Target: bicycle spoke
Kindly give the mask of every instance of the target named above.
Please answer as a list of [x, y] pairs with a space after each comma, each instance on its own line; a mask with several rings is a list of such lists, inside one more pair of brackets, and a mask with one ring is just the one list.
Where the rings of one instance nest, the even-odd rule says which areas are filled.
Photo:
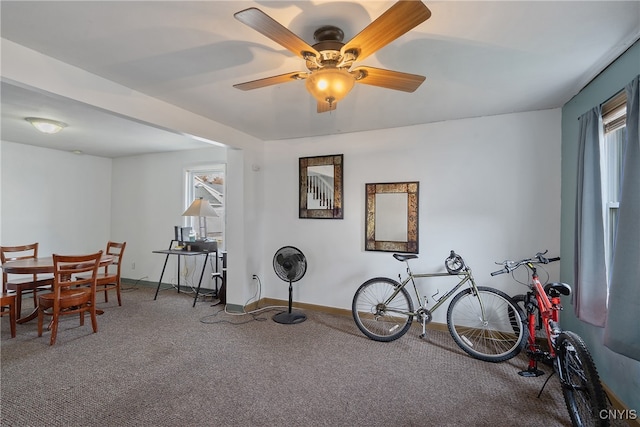
[[478, 295], [474, 295], [470, 289], [462, 292], [455, 296], [449, 307], [447, 318], [450, 332], [457, 344], [468, 354], [481, 360], [496, 362], [506, 360], [518, 354], [526, 342], [526, 331], [522, 323], [521, 311], [517, 309], [506, 294], [490, 288], [478, 288]]
[[596, 368], [583, 340], [577, 335], [571, 332], [565, 331], [559, 335], [557, 341], [558, 345], [557, 352], [558, 361], [557, 365], [562, 381], [562, 387], [566, 405], [570, 415], [575, 425], [608, 425], [607, 420], [602, 420], [599, 416], [600, 411], [606, 409], [606, 403], [604, 391], [600, 383]]
[[399, 338], [409, 329], [412, 318], [413, 307], [409, 296], [406, 290], [402, 289], [390, 300], [399, 284], [389, 279], [380, 278], [370, 280], [364, 283], [355, 294], [352, 306], [352, 313], [358, 327], [369, 338], [380, 341], [389, 341]]

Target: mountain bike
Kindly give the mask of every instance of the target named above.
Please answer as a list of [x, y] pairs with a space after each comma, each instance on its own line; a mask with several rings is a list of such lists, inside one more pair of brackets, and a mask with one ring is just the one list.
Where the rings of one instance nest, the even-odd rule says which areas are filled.
[[[524, 313], [506, 293], [492, 288], [476, 286], [471, 270], [461, 256], [452, 251], [445, 261], [446, 272], [426, 273], [412, 273], [408, 261], [419, 257], [413, 254], [393, 254], [394, 259], [406, 263], [407, 277], [403, 280], [398, 276], [398, 281], [384, 277], [377, 277], [366, 281], [359, 287], [354, 296], [352, 306], [352, 312], [356, 325], [368, 337], [376, 341], [387, 342], [398, 339], [408, 331], [414, 318], [423, 325], [420, 339], [426, 337], [426, 326], [432, 319], [432, 314], [462, 286], [468, 283], [468, 288], [457, 293], [450, 302], [447, 312], [447, 323], [450, 334], [458, 346], [472, 357], [488, 362], [499, 362], [512, 358], [523, 349], [527, 341], [527, 330], [524, 324]], [[414, 279], [453, 276], [460, 278], [459, 283], [438, 299], [439, 291], [432, 295], [434, 303], [430, 308], [428, 297], [421, 297]], [[412, 298], [407, 288], [411, 281], [419, 307], [415, 311]]]
[[[607, 408], [606, 396], [598, 375], [596, 367], [584, 341], [576, 333], [562, 330], [559, 324], [559, 313], [562, 309], [560, 295], [570, 296], [571, 292], [570, 286], [564, 283], [548, 283], [543, 286], [539, 279], [537, 266], [560, 260], [559, 257], [545, 258], [546, 252], [538, 253], [533, 257], [516, 261], [508, 260], [495, 264], [504, 265], [502, 269], [491, 273], [492, 276], [507, 273], [512, 273], [521, 266], [525, 266], [531, 274], [531, 282], [526, 284], [530, 290], [524, 295], [518, 295], [513, 298], [523, 303], [527, 314], [528, 340], [526, 351], [529, 357], [528, 369], [518, 372], [523, 377], [537, 377], [545, 374], [538, 367], [538, 361], [551, 365], [559, 378], [567, 408], [574, 426], [593, 425], [608, 426], [609, 422], [598, 415]], [[537, 329], [543, 331], [546, 342], [546, 349], [542, 349], [540, 339], [536, 339]], [[551, 376], [549, 376], [540, 391], [540, 395]]]

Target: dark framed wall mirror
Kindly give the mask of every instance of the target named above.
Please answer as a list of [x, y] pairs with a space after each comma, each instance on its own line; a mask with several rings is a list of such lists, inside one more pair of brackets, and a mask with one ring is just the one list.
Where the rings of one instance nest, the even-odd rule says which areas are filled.
[[299, 218], [343, 219], [343, 154], [326, 156], [306, 157], [299, 159]]
[[419, 182], [378, 183], [366, 184], [365, 243], [365, 251], [378, 251], [412, 253], [418, 253], [418, 218]]

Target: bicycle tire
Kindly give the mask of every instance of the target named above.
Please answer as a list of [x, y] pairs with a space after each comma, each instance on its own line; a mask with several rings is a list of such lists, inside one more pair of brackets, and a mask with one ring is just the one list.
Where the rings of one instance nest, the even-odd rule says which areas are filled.
[[389, 278], [378, 277], [368, 280], [359, 287], [354, 296], [352, 304], [352, 313], [356, 324], [362, 333], [371, 339], [382, 342], [389, 342], [397, 339], [404, 335], [410, 328], [413, 317], [413, 303], [407, 290], [403, 287], [387, 305], [385, 302], [401, 284]]
[[[494, 288], [484, 287], [479, 287], [477, 296], [471, 288], [462, 291], [454, 296], [448, 308], [447, 315], [447, 323], [451, 336], [459, 347], [471, 356], [477, 359], [490, 362], [501, 362], [515, 357], [527, 345], [528, 333], [524, 320], [524, 314], [507, 294]], [[485, 314], [483, 318], [480, 300]]]
[[565, 402], [574, 426], [584, 426], [588, 425], [603, 426], [609, 426], [609, 420], [600, 416], [602, 412], [607, 410], [606, 396], [598, 375], [596, 367], [586, 345], [580, 336], [570, 331], [564, 331], [558, 337], [556, 342], [557, 366]]

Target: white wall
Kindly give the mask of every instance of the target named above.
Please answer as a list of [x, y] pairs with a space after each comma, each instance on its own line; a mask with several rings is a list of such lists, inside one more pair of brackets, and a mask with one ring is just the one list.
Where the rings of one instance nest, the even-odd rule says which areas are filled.
[[[3, 141], [0, 146], [1, 217], [0, 230], [3, 245], [16, 245], [39, 241], [40, 255], [45, 256], [55, 253], [82, 253], [104, 249], [108, 239], [127, 242], [122, 273], [124, 278], [148, 280], [155, 283], [160, 276], [165, 256], [151, 253], [157, 249], [166, 249], [173, 236], [173, 226], [183, 224], [184, 172], [186, 168], [203, 164], [224, 163], [228, 165], [227, 178], [227, 231], [229, 256], [228, 271], [229, 287], [226, 299], [232, 304], [243, 305], [250, 291], [251, 277], [246, 271], [255, 269], [260, 255], [261, 195], [255, 194], [260, 186], [259, 175], [244, 176], [253, 164], [259, 167], [262, 160], [260, 146], [253, 150], [237, 150], [214, 147], [206, 149], [111, 159], [72, 153]], [[176, 282], [176, 258], [171, 258], [163, 282]], [[186, 264], [192, 269], [196, 281], [202, 266], [202, 257], [194, 257]], [[203, 286], [211, 288], [212, 284], [206, 273]]]
[[[167, 249], [174, 236], [174, 226], [178, 225], [185, 226], [185, 220], [181, 215], [184, 210], [185, 188], [185, 173], [187, 169], [194, 166], [227, 163], [226, 149], [217, 147], [203, 149], [119, 158], [113, 159], [113, 183], [111, 219], [113, 240], [127, 241], [126, 260], [122, 268], [122, 275], [127, 278], [157, 281], [160, 276], [165, 256], [151, 253], [154, 250]], [[175, 283], [177, 278], [177, 258], [170, 258], [163, 281]], [[186, 260], [188, 267], [197, 261], [197, 270], [199, 274], [202, 265], [203, 257], [194, 257]]]
[[[252, 165], [259, 165], [261, 159], [260, 148], [240, 150], [213, 147], [204, 149], [113, 159], [112, 234], [114, 240], [127, 240], [126, 261], [123, 265], [122, 275], [126, 278], [158, 282], [166, 256], [152, 253], [153, 250], [167, 249], [174, 232], [174, 225], [183, 225], [184, 173], [187, 168], [206, 164], [227, 163], [226, 211], [228, 264], [227, 303], [242, 305], [247, 298], [252, 275], [246, 273], [249, 267], [257, 263], [256, 258], [260, 252], [256, 242], [260, 233], [260, 196], [256, 194], [259, 184], [257, 175], [244, 176]], [[203, 257], [182, 258], [192, 272], [191, 283], [197, 283], [202, 266]], [[170, 257], [162, 282], [177, 284], [177, 259]], [[211, 268], [207, 265], [202, 287], [211, 288], [214, 284], [209, 280]]]
[[[499, 287], [513, 294], [525, 290], [507, 277], [489, 278], [494, 261], [531, 255], [545, 248], [552, 254], [559, 254], [560, 176], [560, 110], [543, 111], [447, 122], [373, 132], [284, 141], [271, 141], [254, 149], [237, 150], [216, 148], [124, 158], [110, 160], [9, 143], [2, 143], [2, 244], [40, 240], [44, 255], [58, 249], [74, 251], [101, 248], [108, 239], [128, 241], [123, 274], [127, 278], [157, 281], [165, 258], [150, 251], [164, 248], [172, 237], [173, 226], [181, 223], [183, 169], [202, 163], [224, 162], [228, 163], [228, 249], [231, 275], [228, 290], [228, 303], [243, 306], [254, 293], [258, 282], [251, 280], [252, 273], [261, 276], [263, 296], [287, 300], [288, 285], [274, 275], [271, 257], [280, 246], [296, 245], [308, 256], [308, 274], [295, 286], [294, 301], [348, 309], [355, 289], [367, 278], [378, 275], [398, 276], [403, 267], [389, 253], [364, 251], [364, 183], [416, 180], [420, 182], [420, 259], [413, 264], [420, 269], [442, 269], [442, 262], [452, 248], [462, 254], [473, 269], [479, 284]], [[298, 157], [344, 153], [344, 220], [298, 219]], [[64, 183], [74, 189], [75, 204], [56, 206], [54, 185]], [[444, 279], [423, 285], [430, 293], [454, 283]], [[90, 224], [75, 220], [77, 212], [89, 212]], [[166, 278], [175, 277], [175, 262], [169, 262]], [[95, 197], [79, 196], [94, 187], [101, 190]], [[34, 202], [43, 208], [27, 215]], [[557, 279], [556, 265], [550, 272]]]
[[39, 242], [39, 256], [46, 256], [53, 253], [74, 254], [104, 249], [111, 233], [111, 159], [77, 154], [3, 141], [0, 146], [1, 155], [1, 225], [3, 245], [17, 245]]
[[[364, 232], [365, 184], [375, 182], [420, 181], [419, 243], [420, 259], [413, 263], [415, 270], [443, 270], [443, 261], [452, 248], [459, 252], [473, 269], [478, 284], [497, 287], [514, 294], [526, 289], [504, 276], [492, 278], [488, 274], [497, 268], [493, 261], [534, 255], [537, 251], [548, 249], [552, 255], [559, 255], [560, 229], [560, 109], [550, 110], [453, 121], [411, 127], [316, 138], [267, 142], [265, 146], [265, 167], [259, 173], [264, 174], [264, 241], [263, 262], [259, 274], [262, 280], [263, 296], [287, 300], [288, 285], [276, 277], [271, 264], [273, 255], [280, 246], [293, 245], [302, 250], [309, 260], [306, 276], [294, 286], [294, 301], [350, 309], [353, 295], [358, 286], [368, 278], [380, 275], [395, 277], [403, 271], [403, 265], [393, 259], [390, 253], [364, 251]], [[298, 157], [344, 153], [344, 220], [298, 219]], [[429, 295], [455, 283], [448, 279], [432, 279], [432, 283], [422, 285]], [[551, 267], [552, 278], [558, 279], [558, 267]]]
[[[230, 234], [227, 249], [230, 254], [228, 266], [229, 278], [235, 285], [228, 290], [227, 299], [234, 303], [244, 301], [251, 276], [247, 279], [247, 270], [256, 270], [252, 266], [257, 264], [259, 247], [255, 245], [259, 238], [261, 208], [257, 205], [262, 197], [253, 193], [261, 184], [255, 181], [259, 176], [247, 174], [253, 164], [260, 165], [262, 161], [262, 141], [234, 129], [120, 85], [1, 38], [2, 50], [2, 78], [12, 83], [72, 99], [88, 105], [164, 129], [169, 129], [178, 133], [198, 136], [225, 144], [229, 147], [227, 178], [228, 190], [234, 192], [227, 200], [228, 213], [227, 230]], [[145, 271], [137, 268], [135, 277], [148, 276], [150, 280], [155, 280], [155, 270]], [[156, 236], [161, 230], [148, 227], [148, 234]], [[114, 191], [128, 191], [128, 182], [124, 186], [114, 187]], [[2, 232], [2, 243], [8, 240], [7, 234]], [[119, 226], [114, 239], [122, 236]], [[172, 193], [167, 193], [167, 197], [179, 197]], [[114, 220], [116, 224], [122, 223], [119, 218]], [[14, 161], [12, 157], [2, 162]], [[125, 257], [130, 255], [128, 246]], [[2, 181], [3, 191], [7, 184]], [[134, 243], [133, 255], [137, 254]], [[14, 225], [10, 223], [3, 230]], [[111, 224], [107, 216], [106, 224]], [[253, 246], [245, 247], [249, 242]], [[3, 201], [8, 203], [3, 194]]]

